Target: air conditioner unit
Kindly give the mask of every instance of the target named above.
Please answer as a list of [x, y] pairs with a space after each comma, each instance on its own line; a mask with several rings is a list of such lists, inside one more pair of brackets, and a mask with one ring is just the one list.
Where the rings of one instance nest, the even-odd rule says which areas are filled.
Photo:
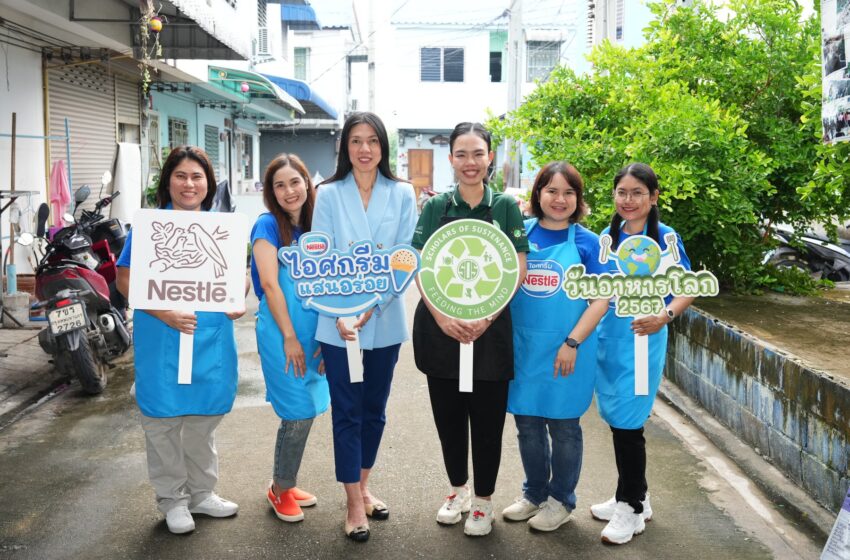
[[260, 56], [271, 56], [271, 48], [269, 38], [268, 27], [259, 27], [258, 30], [257, 55]]

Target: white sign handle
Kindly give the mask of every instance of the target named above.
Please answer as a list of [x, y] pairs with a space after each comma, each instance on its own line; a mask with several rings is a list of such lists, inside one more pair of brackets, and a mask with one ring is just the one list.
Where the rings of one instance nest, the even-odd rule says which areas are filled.
[[192, 380], [193, 346], [194, 335], [186, 334], [181, 332], [179, 340], [178, 375], [178, 384], [184, 385], [191, 384]]
[[353, 331], [356, 338], [352, 341], [346, 340], [346, 348], [350, 379], [350, 383], [359, 383], [363, 381], [363, 368], [361, 350], [359, 340], [359, 332], [353, 327], [358, 320], [358, 317], [341, 317], [342, 322], [347, 329]]
[[459, 391], [469, 393], [473, 391], [473, 342], [467, 344], [463, 343], [460, 344], [459, 375]]
[[648, 395], [648, 357], [649, 359], [648, 344], [649, 336], [634, 334], [634, 368], [635, 372], [634, 389], [635, 395]]

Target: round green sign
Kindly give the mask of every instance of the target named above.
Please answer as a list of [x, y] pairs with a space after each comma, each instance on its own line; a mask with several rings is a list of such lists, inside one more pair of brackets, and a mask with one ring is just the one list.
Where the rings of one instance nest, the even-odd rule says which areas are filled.
[[487, 318], [496, 314], [511, 301], [518, 278], [518, 260], [517, 253], [509, 237], [496, 226], [480, 220], [464, 219], [451, 222], [441, 227], [428, 239], [422, 250], [419, 277], [425, 298], [438, 310], [449, 317], [470, 321]]

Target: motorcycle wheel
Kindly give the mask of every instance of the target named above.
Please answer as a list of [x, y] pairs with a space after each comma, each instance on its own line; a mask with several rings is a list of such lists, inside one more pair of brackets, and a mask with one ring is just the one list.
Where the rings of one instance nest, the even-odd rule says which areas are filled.
[[80, 383], [84, 391], [91, 395], [101, 394], [107, 385], [106, 365], [99, 360], [93, 353], [90, 345], [87, 340], [82, 340], [76, 350], [68, 351], [70, 357], [72, 368]]

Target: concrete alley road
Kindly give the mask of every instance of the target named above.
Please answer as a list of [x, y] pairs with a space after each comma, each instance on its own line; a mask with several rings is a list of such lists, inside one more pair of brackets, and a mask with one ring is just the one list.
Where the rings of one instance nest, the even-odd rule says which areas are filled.
[[[277, 520], [264, 498], [271, 475], [277, 418], [266, 402], [253, 331], [253, 316], [247, 315], [236, 324], [240, 354], [240, 380], [238, 401], [217, 432], [222, 475], [216, 491], [241, 505], [239, 515], [230, 519], [196, 518], [197, 530], [186, 536], [171, 535], [156, 508], [147, 478], [143, 437], [137, 408], [129, 393], [132, 371], [115, 372], [104, 395], [89, 399], [73, 389], [51, 401], [0, 433], [0, 559], [211, 559], [274, 558], [278, 559], [363, 558], [374, 560], [405, 558], [529, 558], [728, 559], [817, 558], [822, 547], [783, 518], [725, 458], [669, 407], [660, 403], [647, 427], [649, 480], [654, 516], [645, 533], [622, 547], [602, 545], [599, 534], [604, 524], [591, 519], [589, 505], [612, 496], [616, 480], [610, 433], [592, 406], [584, 418], [585, 458], [578, 491], [579, 503], [570, 523], [550, 534], [531, 533], [525, 523], [496, 522], [491, 536], [475, 539], [463, 536], [462, 524], [442, 528], [433, 519], [448, 489], [424, 378], [414, 367], [411, 346], [404, 344], [389, 404], [387, 428], [372, 481], [373, 492], [390, 506], [390, 520], [372, 522], [372, 539], [366, 544], [354, 544], [343, 535], [344, 493], [334, 479], [330, 414], [322, 415], [313, 426], [298, 485], [318, 495], [318, 506], [305, 509], [305, 521], [294, 525]], [[523, 476], [511, 416], [507, 418], [502, 466], [494, 502], [499, 512], [519, 494]], [[411, 314], [418, 294], [407, 294]]]

